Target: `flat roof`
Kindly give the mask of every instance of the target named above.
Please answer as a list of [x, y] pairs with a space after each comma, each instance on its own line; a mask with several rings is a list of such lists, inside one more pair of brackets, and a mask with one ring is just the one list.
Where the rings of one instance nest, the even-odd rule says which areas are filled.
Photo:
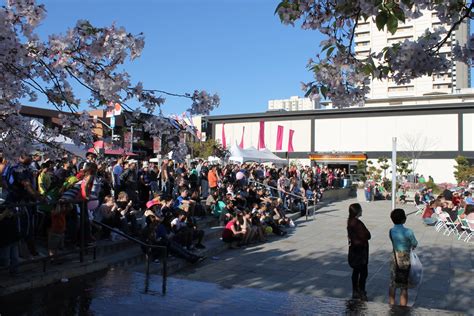
[[202, 117], [210, 121], [221, 121], [239, 119], [276, 118], [285, 118], [292, 117], [296, 118], [312, 116], [338, 115], [363, 114], [367, 113], [372, 115], [377, 113], [386, 114], [396, 112], [427, 112], [431, 111], [435, 112], [440, 111], [453, 111], [474, 110], [474, 102], [464, 102], [462, 103], [432, 104], [420, 105], [392, 106], [368, 107], [358, 107], [338, 109], [324, 109], [295, 111], [275, 111], [251, 113], [224, 115], [216, 115], [206, 116]]

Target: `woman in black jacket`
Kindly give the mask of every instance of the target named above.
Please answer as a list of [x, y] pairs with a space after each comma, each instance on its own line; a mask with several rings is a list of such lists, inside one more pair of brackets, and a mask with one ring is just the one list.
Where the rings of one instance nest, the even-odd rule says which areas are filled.
[[348, 260], [349, 264], [353, 269], [352, 278], [353, 298], [367, 301], [367, 297], [365, 287], [368, 273], [369, 241], [372, 236], [364, 224], [359, 219], [362, 214], [362, 209], [360, 203], [354, 203], [349, 206], [349, 215], [347, 224], [347, 228], [349, 243], [349, 247]]

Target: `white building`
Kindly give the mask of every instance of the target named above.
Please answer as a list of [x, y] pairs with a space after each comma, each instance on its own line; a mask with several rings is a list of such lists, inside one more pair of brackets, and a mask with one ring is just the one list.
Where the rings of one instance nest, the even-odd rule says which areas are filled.
[[[369, 99], [379, 99], [396, 97], [419, 96], [430, 94], [444, 94], [453, 93], [458, 90], [470, 87], [470, 70], [467, 64], [459, 62], [452, 62], [451, 68], [447, 71], [440, 72], [436, 73], [431, 76], [424, 76], [413, 80], [409, 83], [402, 85], [398, 85], [390, 80], [371, 80], [370, 85], [371, 90], [367, 97]], [[432, 30], [442, 25], [435, 12], [427, 11], [422, 11], [423, 15], [420, 17], [412, 20], [408, 19], [405, 23], [400, 25], [396, 33], [392, 34], [385, 29], [379, 31], [374, 20], [370, 19], [366, 21], [360, 20], [355, 31], [355, 51], [356, 57], [365, 58], [371, 53], [375, 53], [380, 52], [383, 48], [405, 40], [412, 40], [421, 36], [427, 29]], [[462, 45], [468, 42], [469, 34], [469, 22], [461, 24], [458, 29], [453, 32], [450, 38], [440, 49], [440, 53], [445, 54], [450, 60], [452, 52], [452, 45], [457, 42]], [[444, 25], [448, 31], [451, 25]]]
[[314, 101], [309, 98], [301, 98], [297, 96], [292, 96], [288, 99], [276, 100], [268, 100], [268, 110], [271, 111], [283, 110], [290, 111], [313, 110], [318, 108], [318, 102]]
[[[258, 146], [260, 121], [264, 121], [265, 131], [264, 135], [266, 147], [283, 158], [295, 159], [306, 165], [313, 161], [330, 165], [341, 165], [349, 170], [351, 164], [359, 153], [365, 154], [368, 159], [375, 161], [381, 157], [391, 157], [392, 137], [397, 137], [399, 141], [399, 157], [409, 157], [415, 151], [419, 157], [415, 172], [426, 176], [431, 175], [437, 183], [447, 182], [454, 183], [455, 157], [461, 154], [474, 163], [474, 100], [447, 104], [431, 103], [401, 106], [362, 107], [338, 110], [333, 109], [296, 112], [273, 112], [215, 116], [206, 116], [207, 128], [207, 136], [220, 141], [224, 128], [227, 144], [239, 144], [243, 138], [245, 147]], [[276, 150], [278, 125], [284, 128], [282, 150]], [[290, 129], [294, 131], [292, 144], [295, 152], [287, 153]], [[411, 148], [415, 143], [424, 144], [421, 148]]]

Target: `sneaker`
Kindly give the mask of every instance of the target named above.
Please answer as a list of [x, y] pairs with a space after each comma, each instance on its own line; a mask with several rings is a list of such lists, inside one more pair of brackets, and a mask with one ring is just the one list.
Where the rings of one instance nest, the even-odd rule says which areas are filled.
[[202, 244], [198, 243], [200, 244], [196, 244], [195, 247], [198, 249], [205, 249], [206, 247]]

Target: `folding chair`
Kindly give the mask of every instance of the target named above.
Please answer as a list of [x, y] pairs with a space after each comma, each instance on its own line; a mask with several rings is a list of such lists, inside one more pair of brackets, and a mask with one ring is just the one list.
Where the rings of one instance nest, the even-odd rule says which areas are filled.
[[[443, 211], [439, 208], [438, 207], [435, 209], [435, 213], [438, 221], [437, 222], [435, 225], [435, 228], [437, 232], [440, 232], [442, 228], [446, 228], [446, 223], [445, 225], [446, 220], [446, 216]], [[448, 216], [449, 218], [449, 215]]]
[[468, 229], [468, 234], [464, 240], [465, 242], [469, 242], [472, 237], [474, 237], [474, 220], [470, 220], [466, 219], [466, 221]]
[[458, 214], [458, 219], [460, 227], [462, 231], [462, 233], [460, 234], [458, 234], [458, 240], [460, 240], [465, 234], [469, 234], [469, 227], [467, 222], [466, 219], [462, 219]]
[[415, 203], [415, 205], [417, 209], [416, 213], [414, 214], [416, 215], [423, 214], [424, 210], [425, 210], [426, 206], [425, 204], [421, 204], [417, 205]]
[[457, 226], [459, 225], [454, 222], [453, 222], [449, 214], [445, 212], [442, 213], [444, 213], [446, 217], [445, 226], [445, 230], [443, 233], [443, 235], [450, 236], [452, 232], [453, 233], [458, 234]]

